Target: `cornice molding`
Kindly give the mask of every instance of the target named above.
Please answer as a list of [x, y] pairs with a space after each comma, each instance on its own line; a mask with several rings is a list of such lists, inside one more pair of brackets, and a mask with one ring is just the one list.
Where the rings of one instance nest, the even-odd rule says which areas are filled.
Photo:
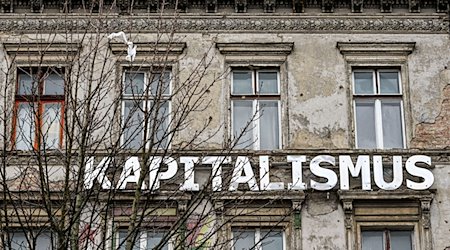
[[0, 31], [7, 32], [48, 32], [69, 31], [74, 33], [78, 31], [83, 32], [87, 30], [93, 32], [109, 32], [117, 30], [121, 30], [141, 32], [146, 31], [155, 31], [200, 32], [240, 32], [244, 31], [253, 32], [319, 32], [323, 33], [330, 32], [341, 32], [346, 33], [350, 32], [403, 33], [447, 33], [449, 29], [448, 20], [445, 15], [434, 14], [436, 15], [383, 15], [361, 16], [352, 15], [304, 16], [295, 15], [275, 16], [264, 16], [260, 15], [248, 16], [225, 15], [197, 16], [183, 15], [178, 17], [168, 16], [132, 16], [128, 17], [108, 16], [98, 16], [89, 18], [85, 16], [75, 15], [67, 15], [63, 17], [53, 16], [35, 16], [13, 15], [0, 17]]

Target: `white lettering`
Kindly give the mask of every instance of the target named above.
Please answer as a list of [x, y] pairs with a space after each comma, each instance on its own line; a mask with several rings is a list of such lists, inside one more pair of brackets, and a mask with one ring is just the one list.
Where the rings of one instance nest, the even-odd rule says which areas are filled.
[[[235, 165], [231, 179], [230, 185], [229, 187], [229, 191], [233, 191], [237, 190], [240, 183], [247, 183], [251, 191], [259, 191], [259, 188], [256, 182], [256, 180], [249, 160], [248, 157], [246, 157], [238, 156]], [[242, 172], [244, 172], [244, 174], [242, 177]]]
[[205, 157], [202, 159], [202, 163], [205, 164], [211, 164], [212, 166], [212, 187], [213, 191], [222, 191], [222, 176], [221, 178], [222, 170], [222, 164], [229, 164], [231, 161], [231, 157], [215, 156], [208, 156], [210, 157]]
[[313, 189], [325, 191], [323, 190], [330, 190], [336, 186], [338, 178], [337, 177], [336, 173], [332, 170], [321, 167], [319, 164], [323, 162], [328, 163], [334, 166], [335, 164], [335, 159], [333, 156], [325, 155], [319, 155], [321, 156], [317, 156], [311, 160], [310, 167], [311, 172], [315, 175], [319, 177], [327, 178], [327, 182], [323, 183], [317, 182], [315, 180], [311, 180], [311, 186]]
[[[178, 165], [176, 161], [171, 157], [164, 157], [164, 159], [161, 157], [153, 157], [153, 158], [150, 164], [149, 182], [149, 186], [150, 190], [154, 191], [160, 188], [160, 180], [167, 180], [175, 176], [176, 173], [178, 169]], [[168, 168], [167, 171], [163, 172], [160, 171], [160, 166], [162, 162], [167, 165]]]
[[[140, 172], [141, 170], [139, 161], [138, 157], [130, 157], [125, 163], [124, 167], [121, 174], [118, 185], [117, 186], [118, 189], [125, 189], [127, 184], [132, 182], [138, 184], [138, 183], [140, 176]], [[142, 182], [142, 186], [141, 187], [142, 189], [146, 189], [146, 186], [144, 182]], [[133, 176], [132, 174], [133, 171]]]
[[339, 157], [340, 182], [340, 190], [349, 190], [349, 171], [352, 177], [358, 177], [361, 172], [361, 176], [362, 188], [364, 190], [371, 190], [370, 162], [370, 157], [367, 155], [362, 155], [357, 157], [356, 167], [353, 163], [350, 156], [344, 155]]
[[306, 183], [303, 183], [302, 178], [303, 173], [302, 168], [302, 163], [306, 163], [306, 156], [287, 156], [287, 160], [288, 162], [292, 162], [292, 183], [288, 183], [288, 189], [291, 190], [305, 190], [306, 188]]
[[261, 156], [259, 157], [260, 167], [260, 189], [263, 190], [283, 190], [284, 188], [284, 183], [282, 182], [270, 182], [269, 171], [269, 157], [267, 156]]
[[84, 185], [85, 189], [91, 189], [93, 186], [94, 180], [97, 180], [103, 189], [111, 189], [112, 185], [110, 181], [107, 177], [105, 173], [105, 172], [110, 164], [111, 160], [111, 158], [107, 157], [103, 158], [102, 160], [97, 167], [94, 167], [94, 157], [92, 157], [88, 159], [85, 168]]
[[185, 191], [199, 191], [199, 184], [195, 183], [194, 176], [194, 165], [198, 162], [199, 158], [197, 157], [180, 157], [180, 163], [183, 163], [185, 172], [184, 175], [184, 183], [180, 186], [180, 190]]
[[402, 157], [400, 156], [393, 156], [393, 180], [389, 183], [385, 182], [384, 177], [384, 169], [381, 156], [374, 156], [373, 158], [374, 176], [374, 180], [376, 184], [380, 189], [387, 190], [394, 190], [398, 189], [401, 185], [403, 180], [402, 163]]
[[430, 166], [431, 166], [431, 157], [426, 156], [422, 155], [414, 155], [416, 156], [411, 156], [406, 162], [406, 168], [407, 172], [413, 176], [419, 177], [423, 178], [423, 182], [419, 183], [407, 179], [406, 182], [407, 187], [414, 190], [424, 190], [429, 188], [433, 185], [434, 181], [434, 177], [431, 171], [427, 169], [418, 167], [417, 168], [416, 163], [421, 162], [425, 163]]

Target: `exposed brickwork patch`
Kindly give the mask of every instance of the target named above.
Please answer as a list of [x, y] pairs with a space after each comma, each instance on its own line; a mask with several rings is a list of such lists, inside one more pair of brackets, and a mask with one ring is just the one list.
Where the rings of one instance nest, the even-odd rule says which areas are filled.
[[439, 116], [436, 118], [434, 123], [422, 123], [417, 125], [415, 129], [415, 136], [411, 143], [411, 148], [431, 148], [435, 149], [450, 148], [450, 85], [447, 85], [443, 91], [443, 99]]

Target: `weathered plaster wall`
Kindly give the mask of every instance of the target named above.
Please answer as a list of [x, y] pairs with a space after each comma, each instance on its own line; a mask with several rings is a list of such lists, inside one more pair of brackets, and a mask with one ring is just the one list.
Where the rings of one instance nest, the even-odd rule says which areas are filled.
[[321, 193], [311, 193], [307, 198], [302, 210], [302, 250], [329, 250], [346, 249], [346, 245], [344, 221], [344, 214], [341, 206], [337, 200], [336, 194], [332, 192], [325, 192]]
[[433, 239], [433, 244], [434, 250], [445, 250], [450, 247], [450, 199], [450, 165], [436, 165], [436, 166], [433, 172], [435, 177], [435, 181], [436, 195], [432, 204], [431, 209], [431, 227]]
[[[187, 47], [179, 60], [179, 83], [188, 78], [189, 72], [199, 64], [205, 64], [205, 76], [199, 84], [215, 83], [204, 97], [204, 108], [189, 115], [190, 121], [189, 126], [175, 137], [175, 144], [185, 145], [194, 133], [202, 129], [206, 122], [210, 122], [208, 128], [197, 141], [208, 140], [199, 146], [204, 149], [222, 149], [228, 136], [229, 108], [228, 98], [230, 82], [222, 55], [215, 50], [214, 42], [294, 42], [294, 49], [286, 60], [288, 87], [288, 102], [282, 101], [287, 107], [289, 118], [284, 118], [283, 129], [288, 129], [290, 133], [283, 148], [290, 149], [314, 148], [329, 149], [350, 149], [354, 138], [351, 129], [351, 95], [350, 78], [343, 57], [336, 48], [336, 43], [342, 41], [365, 42], [416, 42], [416, 49], [409, 57], [407, 70], [409, 90], [405, 95], [405, 102], [409, 102], [410, 109], [406, 109], [406, 129], [415, 136], [410, 145], [415, 148], [444, 148], [450, 145], [449, 71], [450, 59], [446, 52], [450, 51], [450, 42], [447, 35], [387, 34], [310, 34], [282, 33], [270, 35], [243, 33], [238, 35], [193, 33], [180, 35], [179, 41], [187, 42]], [[318, 192], [309, 195], [302, 210], [302, 245], [304, 250], [333, 249], [346, 249], [343, 209], [334, 192]], [[431, 213], [434, 249], [439, 250], [450, 247], [449, 235], [450, 231], [450, 166], [441, 164], [434, 169], [436, 196], [432, 204]], [[116, 92], [105, 93], [104, 105], [115, 99]], [[211, 62], [210, 66], [201, 60], [205, 54]], [[150, 42], [155, 36], [146, 35]], [[113, 83], [114, 79], [108, 78]]]
[[[445, 54], [439, 52], [450, 50], [450, 44], [447, 35], [430, 35], [382, 34], [292, 34], [288, 33], [269, 36], [258, 34], [249, 33], [237, 36], [221, 34], [217, 35], [216, 42], [294, 42], [294, 49], [286, 59], [288, 88], [281, 90], [287, 92], [288, 100], [282, 100], [282, 105], [287, 105], [289, 120], [284, 116], [282, 128], [289, 131], [289, 137], [285, 139], [284, 148], [351, 148], [353, 144], [350, 74], [343, 57], [336, 48], [336, 43], [349, 41], [356, 42], [416, 42], [416, 47], [413, 53], [409, 55], [405, 75], [409, 78], [404, 80], [407, 88], [404, 92], [405, 110], [405, 122], [407, 134], [414, 134], [416, 124], [433, 121], [439, 115], [444, 97], [443, 89], [447, 83], [445, 70], [450, 60]], [[206, 119], [208, 115], [213, 114], [217, 117], [222, 116], [221, 121], [229, 121], [225, 118], [229, 113], [227, 99], [230, 80], [227, 78], [222, 81], [222, 88], [216, 92], [210, 92], [223, 99], [218, 103], [214, 102], [200, 118]], [[193, 46], [195, 53], [189, 55], [200, 56], [198, 44], [205, 44], [198, 41], [199, 35], [190, 35], [186, 37], [188, 52]], [[445, 132], [449, 126], [448, 121], [444, 120], [437, 125], [442, 132], [440, 137], [447, 138]], [[438, 143], [433, 144], [437, 148], [444, 148], [447, 141], [443, 139]], [[217, 65], [225, 65], [221, 55], [216, 52], [218, 60]], [[420, 141], [420, 136], [426, 134], [418, 132], [413, 136]], [[221, 131], [221, 135], [229, 133], [224, 125]], [[411, 147], [421, 146], [417, 143], [411, 143]], [[210, 71], [220, 73], [211, 67]], [[218, 110], [216, 105], [221, 105]], [[193, 59], [181, 59], [190, 61]]]

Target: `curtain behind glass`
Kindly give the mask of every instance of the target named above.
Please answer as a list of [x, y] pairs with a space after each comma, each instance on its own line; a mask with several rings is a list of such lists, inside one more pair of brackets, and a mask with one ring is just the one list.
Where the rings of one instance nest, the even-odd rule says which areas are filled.
[[264, 150], [275, 149], [279, 149], [279, 126], [278, 105], [278, 101], [259, 101], [260, 111], [260, 117], [257, 119], [260, 119], [260, 134], [259, 132], [260, 140], [260, 149]]

